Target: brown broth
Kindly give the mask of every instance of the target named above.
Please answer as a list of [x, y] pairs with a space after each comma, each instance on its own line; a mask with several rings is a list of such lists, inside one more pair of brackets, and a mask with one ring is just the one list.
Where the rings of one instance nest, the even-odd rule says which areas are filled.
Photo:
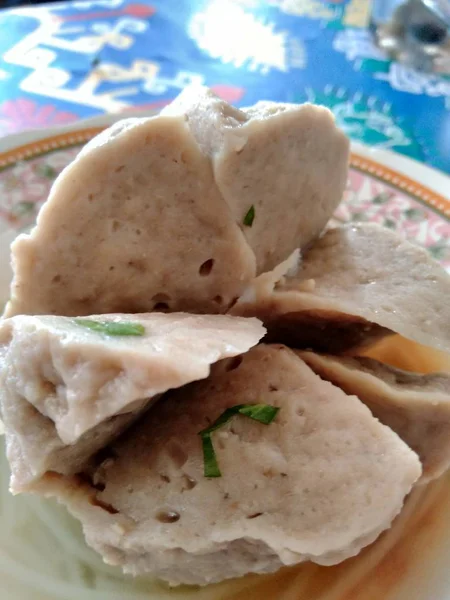
[[382, 340], [365, 352], [361, 352], [362, 355], [371, 357], [398, 368], [408, 371], [421, 373], [444, 372], [450, 372], [450, 356], [438, 350], [421, 345], [406, 339], [398, 335], [395, 335]]

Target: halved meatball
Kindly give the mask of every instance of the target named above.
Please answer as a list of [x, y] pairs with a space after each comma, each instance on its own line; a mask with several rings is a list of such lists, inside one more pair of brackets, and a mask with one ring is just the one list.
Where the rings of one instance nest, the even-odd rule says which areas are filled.
[[[393, 432], [379, 422], [359, 399], [320, 379], [294, 352], [283, 346], [259, 345], [243, 356], [217, 363], [208, 379], [167, 394], [103, 454], [102, 461], [81, 479], [49, 478], [41, 485], [41, 493], [57, 496], [82, 523], [87, 542], [104, 556], [105, 560], [133, 574], [150, 573], [174, 583], [204, 584], [252, 572], [263, 573], [306, 560], [331, 566], [357, 553], [390, 525], [415, 481], [420, 477], [421, 469], [417, 455]], [[264, 424], [238, 414], [210, 436], [222, 477], [204, 477], [204, 458], [200, 433], [228, 409], [240, 405], [263, 404], [280, 408], [271, 424]]]
[[169, 314], [152, 313], [136, 315], [95, 315], [86, 319], [49, 316], [17, 316], [0, 323], [0, 410], [5, 426], [8, 456], [12, 471], [11, 488], [16, 492], [24, 490], [49, 470], [64, 473], [76, 473], [93, 454], [113, 439], [145, 410], [155, 399], [168, 390], [208, 376], [211, 364], [222, 358], [239, 355], [258, 343], [265, 331], [257, 319], [238, 319], [224, 315], [198, 316], [177, 313]]
[[340, 201], [347, 175], [348, 141], [327, 109], [305, 105], [283, 105], [240, 112], [202, 88], [185, 91], [182, 95], [158, 117], [122, 120], [92, 140], [57, 179], [30, 235], [21, 235], [12, 245], [14, 275], [10, 300], [4, 315], [37, 314], [81, 315], [120, 312], [136, 313], [157, 310], [184, 311], [196, 313], [224, 313], [256, 275], [286, 259], [298, 246], [304, 246], [317, 237]]
[[360, 224], [338, 227], [327, 231], [303, 257], [301, 267], [293, 277], [285, 279], [268, 287], [265, 274], [255, 279], [230, 312], [235, 315], [258, 316], [265, 324], [268, 330], [267, 340], [333, 354], [360, 349], [387, 335], [398, 333], [409, 339], [450, 353], [450, 275], [423, 249], [404, 240], [397, 234], [376, 224]]
[[346, 393], [357, 395], [370, 409], [373, 415], [394, 431], [418, 454], [423, 466], [423, 474], [420, 482], [425, 483], [439, 476], [450, 467], [450, 374], [436, 373], [423, 375], [404, 371], [381, 363], [369, 358], [336, 357], [328, 355], [321, 355], [310, 352], [299, 352], [300, 356], [318, 375], [343, 389]]

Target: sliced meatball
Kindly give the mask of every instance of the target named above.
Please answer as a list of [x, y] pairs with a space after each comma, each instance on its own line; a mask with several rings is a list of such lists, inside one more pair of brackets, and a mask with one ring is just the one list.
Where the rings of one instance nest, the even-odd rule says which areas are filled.
[[12, 245], [13, 277], [10, 301], [5, 310], [5, 317], [20, 314], [53, 314], [70, 316], [122, 312], [134, 313], [166, 310], [202, 313], [223, 313], [256, 272], [254, 255], [215, 184], [209, 159], [202, 154], [183, 117], [158, 116], [144, 119], [128, 119], [119, 122], [93, 139], [58, 177], [38, 217], [36, 226], [29, 235], [20, 235]]
[[198, 316], [176, 313], [170, 314], [153, 313], [134, 315], [94, 315], [88, 319], [48, 316], [18, 316], [0, 322], [0, 409], [5, 426], [8, 455], [12, 470], [12, 489], [19, 492], [49, 470], [65, 473], [79, 471], [82, 464], [126, 427], [163, 392], [208, 376], [211, 364], [222, 358], [239, 355], [258, 343], [265, 331], [257, 319], [238, 319], [224, 315]]
[[305, 255], [297, 275], [268, 288], [266, 284], [261, 285], [262, 276], [256, 279], [230, 311], [235, 315], [256, 316], [262, 319], [268, 330], [267, 340], [333, 354], [369, 346], [379, 339], [396, 332], [408, 339], [450, 353], [450, 276], [425, 250], [404, 240], [395, 233], [376, 224], [360, 224], [329, 229]]
[[306, 104], [287, 104], [271, 102], [258, 102], [255, 106], [241, 110], [231, 107], [206, 88], [198, 86], [186, 89], [162, 114], [186, 114], [189, 126], [204, 154], [210, 158], [216, 184], [237, 223], [241, 224], [245, 237], [255, 254], [258, 274], [270, 270], [288, 257], [297, 247], [305, 248], [319, 235], [341, 200], [347, 178], [349, 154], [349, 141], [342, 131], [337, 128], [333, 115], [327, 108]]
[[[418, 457], [393, 431], [381, 424], [355, 396], [349, 396], [333, 385], [320, 379], [294, 352], [283, 346], [259, 345], [241, 357], [223, 361], [213, 367], [210, 378], [167, 394], [112, 446], [106, 459], [81, 479], [49, 478], [42, 483], [41, 494], [56, 495], [82, 523], [86, 539], [107, 561], [133, 574], [150, 573], [174, 583], [204, 584], [252, 572], [262, 573], [307, 560], [329, 566], [356, 554], [387, 528], [400, 510], [405, 497], [422, 472]], [[205, 477], [200, 431], [209, 426], [229, 408], [244, 404], [263, 404], [280, 408], [273, 421], [266, 425], [239, 414], [210, 435], [222, 477]]]
[[346, 393], [357, 395], [370, 409], [374, 416], [394, 431], [418, 454], [423, 466], [423, 473], [420, 483], [425, 483], [439, 476], [450, 467], [450, 375], [443, 373], [429, 374], [425, 375], [408, 372], [391, 367], [369, 358], [336, 357], [328, 355], [320, 355], [309, 352], [299, 352], [300, 356], [318, 375], [343, 389]]
[[138, 313], [161, 309], [199, 313], [224, 313], [256, 275], [286, 259], [299, 245], [304, 245], [319, 234], [341, 198], [347, 172], [348, 142], [327, 109], [309, 106], [280, 105], [279, 111], [242, 112], [219, 100], [208, 90], [201, 88], [186, 92], [158, 117], [122, 120], [92, 140], [58, 177], [30, 235], [20, 235], [12, 245], [14, 276], [5, 316], [21, 314], [55, 314], [68, 316], [120, 312]]

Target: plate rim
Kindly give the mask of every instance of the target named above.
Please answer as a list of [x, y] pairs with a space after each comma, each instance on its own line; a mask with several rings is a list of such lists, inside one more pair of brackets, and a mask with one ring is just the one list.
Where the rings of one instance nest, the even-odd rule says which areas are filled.
[[[389, 150], [368, 146], [359, 142], [351, 141], [351, 152], [350, 167], [371, 175], [417, 199], [439, 214], [442, 218], [450, 220], [450, 177], [444, 173], [417, 161]], [[88, 119], [81, 119], [67, 125], [26, 131], [0, 138], [0, 170], [4, 170], [19, 161], [29, 159], [45, 153], [86, 143], [95, 135], [118, 120], [125, 118], [140, 118], [154, 116], [159, 112], [145, 109], [96, 116]]]

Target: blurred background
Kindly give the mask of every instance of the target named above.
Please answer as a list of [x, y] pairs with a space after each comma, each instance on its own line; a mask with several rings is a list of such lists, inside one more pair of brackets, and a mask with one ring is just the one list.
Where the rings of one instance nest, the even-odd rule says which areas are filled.
[[[262, 99], [292, 103], [313, 102], [330, 108], [339, 125], [355, 143], [352, 157], [344, 201], [334, 216], [337, 223], [375, 221], [422, 245], [450, 271], [450, 183], [445, 174], [450, 174], [450, 0], [68, 0], [64, 2], [0, 1], [0, 238], [30, 228], [56, 177], [100, 127], [141, 110], [145, 115], [156, 113], [190, 83], [207, 85], [221, 98], [237, 106], [249, 106]], [[61, 134], [60, 126], [65, 126], [67, 134]]]
[[450, 173], [450, 0], [71, 0], [55, 2], [0, 0], [0, 136], [36, 128], [62, 124], [108, 112], [124, 112], [137, 108], [158, 109], [172, 99], [188, 83], [208, 84], [222, 97], [241, 107], [262, 99], [291, 102], [313, 101], [330, 107], [349, 136], [371, 146], [390, 149]]

